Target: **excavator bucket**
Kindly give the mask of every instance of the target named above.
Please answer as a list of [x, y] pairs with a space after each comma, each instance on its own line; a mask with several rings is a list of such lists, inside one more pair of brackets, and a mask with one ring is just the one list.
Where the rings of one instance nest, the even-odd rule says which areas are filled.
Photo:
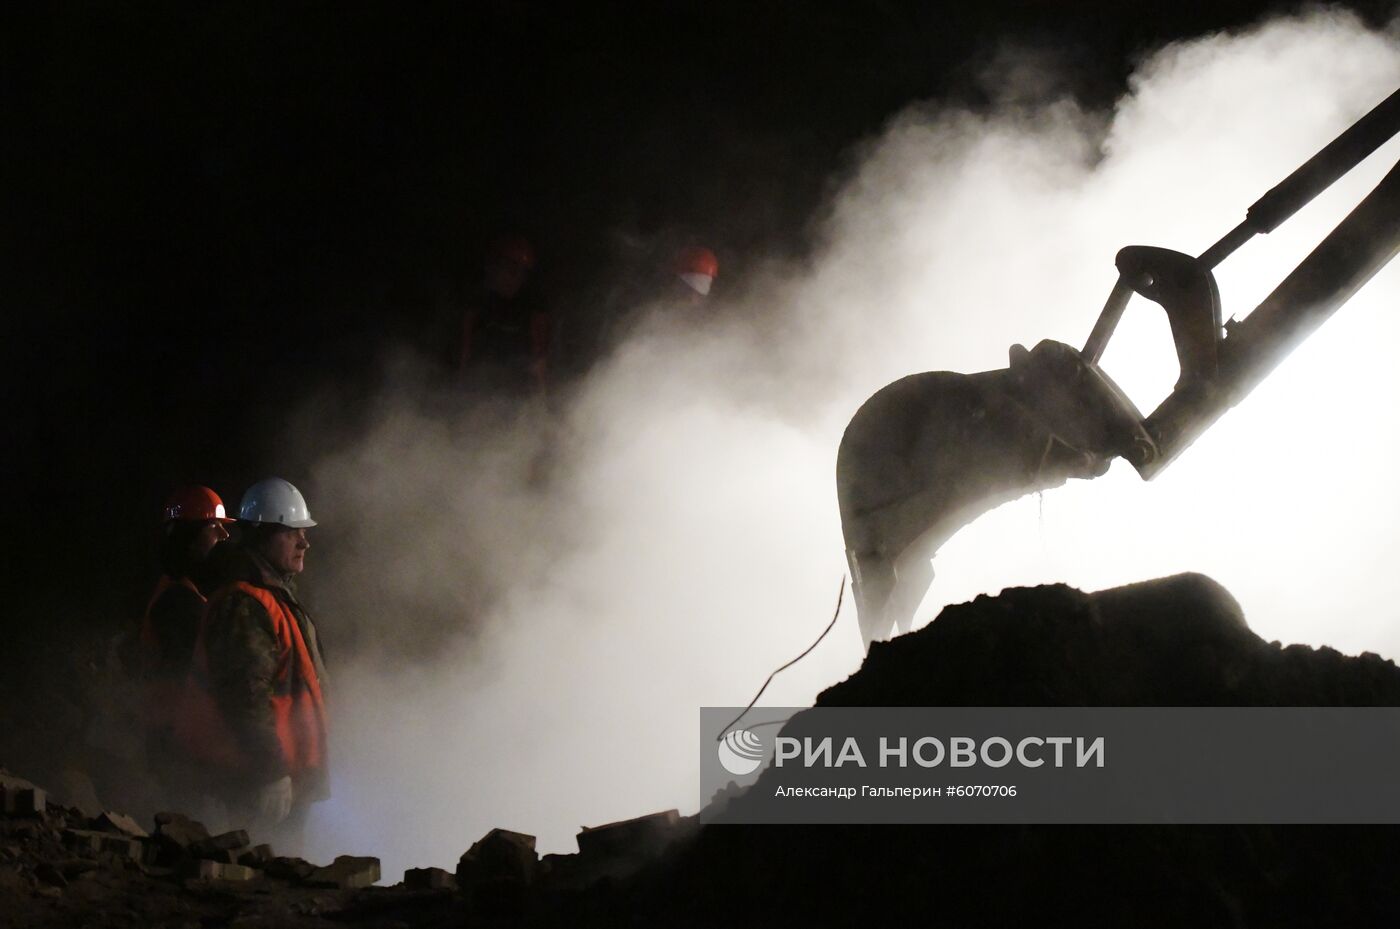
[[1151, 457], [1154, 446], [1135, 407], [1108, 377], [1070, 346], [1047, 340], [1031, 351], [1013, 345], [1009, 368], [969, 374], [930, 372], [911, 375], [884, 387], [861, 406], [845, 430], [838, 454], [837, 483], [842, 526], [864, 645], [910, 628], [917, 607], [933, 581], [932, 556], [959, 528], [996, 506], [1034, 491], [1060, 486], [1069, 478], [1091, 478], [1104, 474], [1114, 456], [1136, 461]]
[[[1255, 235], [1269, 233], [1400, 131], [1400, 93], [1398, 89], [1251, 206], [1243, 222], [1198, 257], [1149, 246], [1128, 246], [1116, 255], [1119, 278], [1082, 352], [1055, 341], [1043, 341], [1032, 351], [1013, 345], [1008, 368], [967, 375], [950, 372], [917, 373], [890, 384], [866, 401], [849, 423], [838, 452], [837, 483], [843, 531], [864, 644], [907, 630], [933, 579], [932, 557], [959, 528], [993, 507], [1026, 494], [1105, 473], [1113, 457], [1125, 457], [1146, 480], [1161, 471], [1229, 408], [1240, 401], [1296, 346], [1400, 252], [1400, 164], [1248, 316], [1224, 324], [1213, 268]], [[1159, 304], [1167, 313], [1182, 373], [1172, 392], [1146, 419], [1096, 365], [1133, 293]]]

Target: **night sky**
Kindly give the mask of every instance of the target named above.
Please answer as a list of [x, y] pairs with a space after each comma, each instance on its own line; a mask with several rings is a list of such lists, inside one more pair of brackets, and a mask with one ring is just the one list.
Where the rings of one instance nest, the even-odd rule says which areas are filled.
[[[218, 487], [231, 507], [250, 480], [287, 469], [275, 446], [287, 411], [311, 390], [333, 384], [353, 400], [370, 362], [386, 344], [415, 336], [439, 300], [475, 282], [486, 243], [506, 230], [526, 233], [540, 252], [539, 285], [561, 315], [587, 325], [589, 298], [619, 273], [619, 237], [702, 240], [721, 254], [721, 287], [742, 280], [747, 260], [803, 254], [814, 214], [870, 136], [905, 105], [930, 98], [983, 106], [998, 93], [981, 79], [984, 65], [1008, 45], [1049, 49], [1067, 67], [1063, 91], [1094, 105], [1112, 101], [1137, 56], [1168, 40], [1248, 23], [1280, 5], [1246, 0], [1176, 5], [1084, 0], [986, 0], [973, 4], [870, 2], [830, 4], [777, 0], [753, 3], [469, 3], [407, 9], [398, 4], [216, 4], [100, 2], [47, 4], [6, 69], [8, 213], [4, 334], [9, 480], [3, 498], [13, 585], [6, 623], [11, 628], [79, 621], [115, 629], [154, 579], [153, 537], [159, 503], [173, 485], [193, 480]], [[1393, 2], [1350, 4], [1374, 22], [1395, 10]]]

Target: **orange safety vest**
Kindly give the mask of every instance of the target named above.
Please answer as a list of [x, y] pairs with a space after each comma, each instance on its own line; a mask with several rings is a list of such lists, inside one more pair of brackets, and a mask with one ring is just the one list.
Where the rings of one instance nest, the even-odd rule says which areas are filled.
[[190, 578], [173, 579], [163, 574], [147, 604], [138, 635], [141, 652], [142, 672], [144, 676], [144, 716], [149, 728], [156, 730], [167, 729], [173, 725], [175, 709], [182, 697], [184, 682], [180, 677], [155, 675], [161, 652], [161, 645], [151, 614], [157, 602], [172, 587], [183, 586], [198, 596], [201, 604], [207, 600]]
[[176, 738], [199, 761], [236, 774], [252, 764], [210, 690], [210, 668], [203, 636], [215, 607], [235, 592], [255, 598], [270, 618], [279, 653], [271, 699], [277, 738], [283, 762], [295, 780], [305, 772], [325, 766], [328, 722], [320, 684], [313, 661], [293, 612], [268, 589], [241, 581], [222, 588], [209, 600], [194, 651], [192, 666], [177, 715]]

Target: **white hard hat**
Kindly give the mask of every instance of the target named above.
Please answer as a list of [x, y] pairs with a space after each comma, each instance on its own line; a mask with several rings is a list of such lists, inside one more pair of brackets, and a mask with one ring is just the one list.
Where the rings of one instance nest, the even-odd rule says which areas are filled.
[[278, 524], [292, 528], [308, 528], [318, 525], [311, 517], [304, 497], [296, 487], [287, 481], [276, 477], [270, 477], [255, 483], [244, 494], [240, 503], [239, 520], [256, 524], [269, 523]]
[[712, 275], [696, 272], [683, 272], [678, 275], [681, 280], [694, 291], [703, 296], [708, 296], [714, 279]]

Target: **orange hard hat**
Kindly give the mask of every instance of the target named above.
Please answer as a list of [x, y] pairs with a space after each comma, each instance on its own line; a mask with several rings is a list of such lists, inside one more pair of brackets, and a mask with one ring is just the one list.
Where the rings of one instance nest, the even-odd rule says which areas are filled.
[[199, 485], [188, 485], [174, 491], [163, 508], [164, 519], [197, 522], [216, 521], [222, 523], [235, 522], [233, 518], [227, 517], [224, 505], [219, 496], [210, 488]]
[[677, 254], [674, 268], [676, 274], [700, 274], [713, 278], [717, 276], [718, 270], [718, 262], [714, 252], [704, 246], [691, 246], [683, 249]]
[[533, 268], [536, 262], [535, 252], [530, 242], [523, 236], [515, 234], [501, 237], [494, 242], [488, 254], [488, 260], [494, 262], [502, 262], [515, 265], [524, 270], [529, 270]]

